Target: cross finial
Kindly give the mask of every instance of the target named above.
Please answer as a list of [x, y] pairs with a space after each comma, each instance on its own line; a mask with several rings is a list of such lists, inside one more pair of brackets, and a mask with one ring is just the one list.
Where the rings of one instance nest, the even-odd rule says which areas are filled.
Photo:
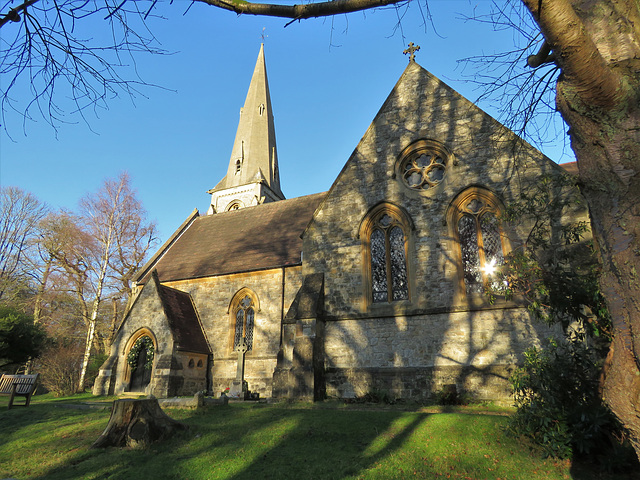
[[264, 43], [266, 37], [268, 37], [268, 35], [266, 35], [265, 30], [266, 32], [266, 27], [263, 27], [261, 34], [262, 43]]
[[419, 51], [420, 50], [420, 46], [414, 46], [414, 45], [413, 41], [408, 44], [408, 48], [403, 51], [404, 54], [410, 54], [410, 58], [409, 61], [414, 63], [415, 59], [415, 52]]

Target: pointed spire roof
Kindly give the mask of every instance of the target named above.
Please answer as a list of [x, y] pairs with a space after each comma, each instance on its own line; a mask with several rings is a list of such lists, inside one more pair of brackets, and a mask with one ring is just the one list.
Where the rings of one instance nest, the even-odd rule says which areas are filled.
[[260, 49], [245, 102], [240, 114], [240, 118], [228, 169], [226, 176], [221, 181], [210, 193], [221, 190], [258, 182], [266, 183], [278, 197], [284, 198], [280, 186], [274, 120], [267, 77], [263, 43]]

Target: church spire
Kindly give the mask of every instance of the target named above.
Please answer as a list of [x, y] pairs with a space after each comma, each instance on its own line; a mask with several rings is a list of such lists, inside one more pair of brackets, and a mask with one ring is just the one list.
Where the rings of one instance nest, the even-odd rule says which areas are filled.
[[227, 173], [220, 183], [213, 189], [208, 192], [212, 194], [210, 213], [214, 213], [270, 201], [284, 199], [280, 186], [274, 121], [268, 84], [264, 54], [264, 43], [260, 49], [245, 102], [240, 114], [240, 118]]

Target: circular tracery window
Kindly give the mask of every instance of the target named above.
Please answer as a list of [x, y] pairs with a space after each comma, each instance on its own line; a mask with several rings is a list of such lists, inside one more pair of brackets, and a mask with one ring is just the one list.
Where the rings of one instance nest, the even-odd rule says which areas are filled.
[[421, 191], [425, 191], [441, 183], [445, 176], [446, 170], [450, 162], [450, 155], [445, 148], [436, 142], [424, 140], [420, 140], [406, 148], [401, 157], [399, 165], [399, 172], [405, 185], [411, 189]]

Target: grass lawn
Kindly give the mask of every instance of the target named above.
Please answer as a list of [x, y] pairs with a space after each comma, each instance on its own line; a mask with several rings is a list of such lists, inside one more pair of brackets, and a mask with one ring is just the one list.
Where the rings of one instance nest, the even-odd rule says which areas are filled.
[[433, 410], [346, 406], [340, 403], [273, 405], [249, 403], [209, 407], [198, 410], [166, 410], [170, 416], [187, 424], [190, 429], [146, 450], [116, 449], [89, 450], [89, 446], [100, 434], [108, 421], [110, 410], [68, 408], [65, 404], [112, 400], [88, 395], [57, 399], [46, 395], [33, 398], [31, 407], [8, 410], [6, 397], [0, 398], [0, 478], [35, 479], [119, 479], [133, 480], [156, 479], [327, 479], [336, 480], [359, 479], [432, 479], [443, 478], [466, 479], [629, 479], [633, 477], [597, 474], [572, 462], [541, 458], [527, 446], [505, 435], [502, 430], [508, 418], [482, 408], [468, 409], [460, 408], [444, 413]]

